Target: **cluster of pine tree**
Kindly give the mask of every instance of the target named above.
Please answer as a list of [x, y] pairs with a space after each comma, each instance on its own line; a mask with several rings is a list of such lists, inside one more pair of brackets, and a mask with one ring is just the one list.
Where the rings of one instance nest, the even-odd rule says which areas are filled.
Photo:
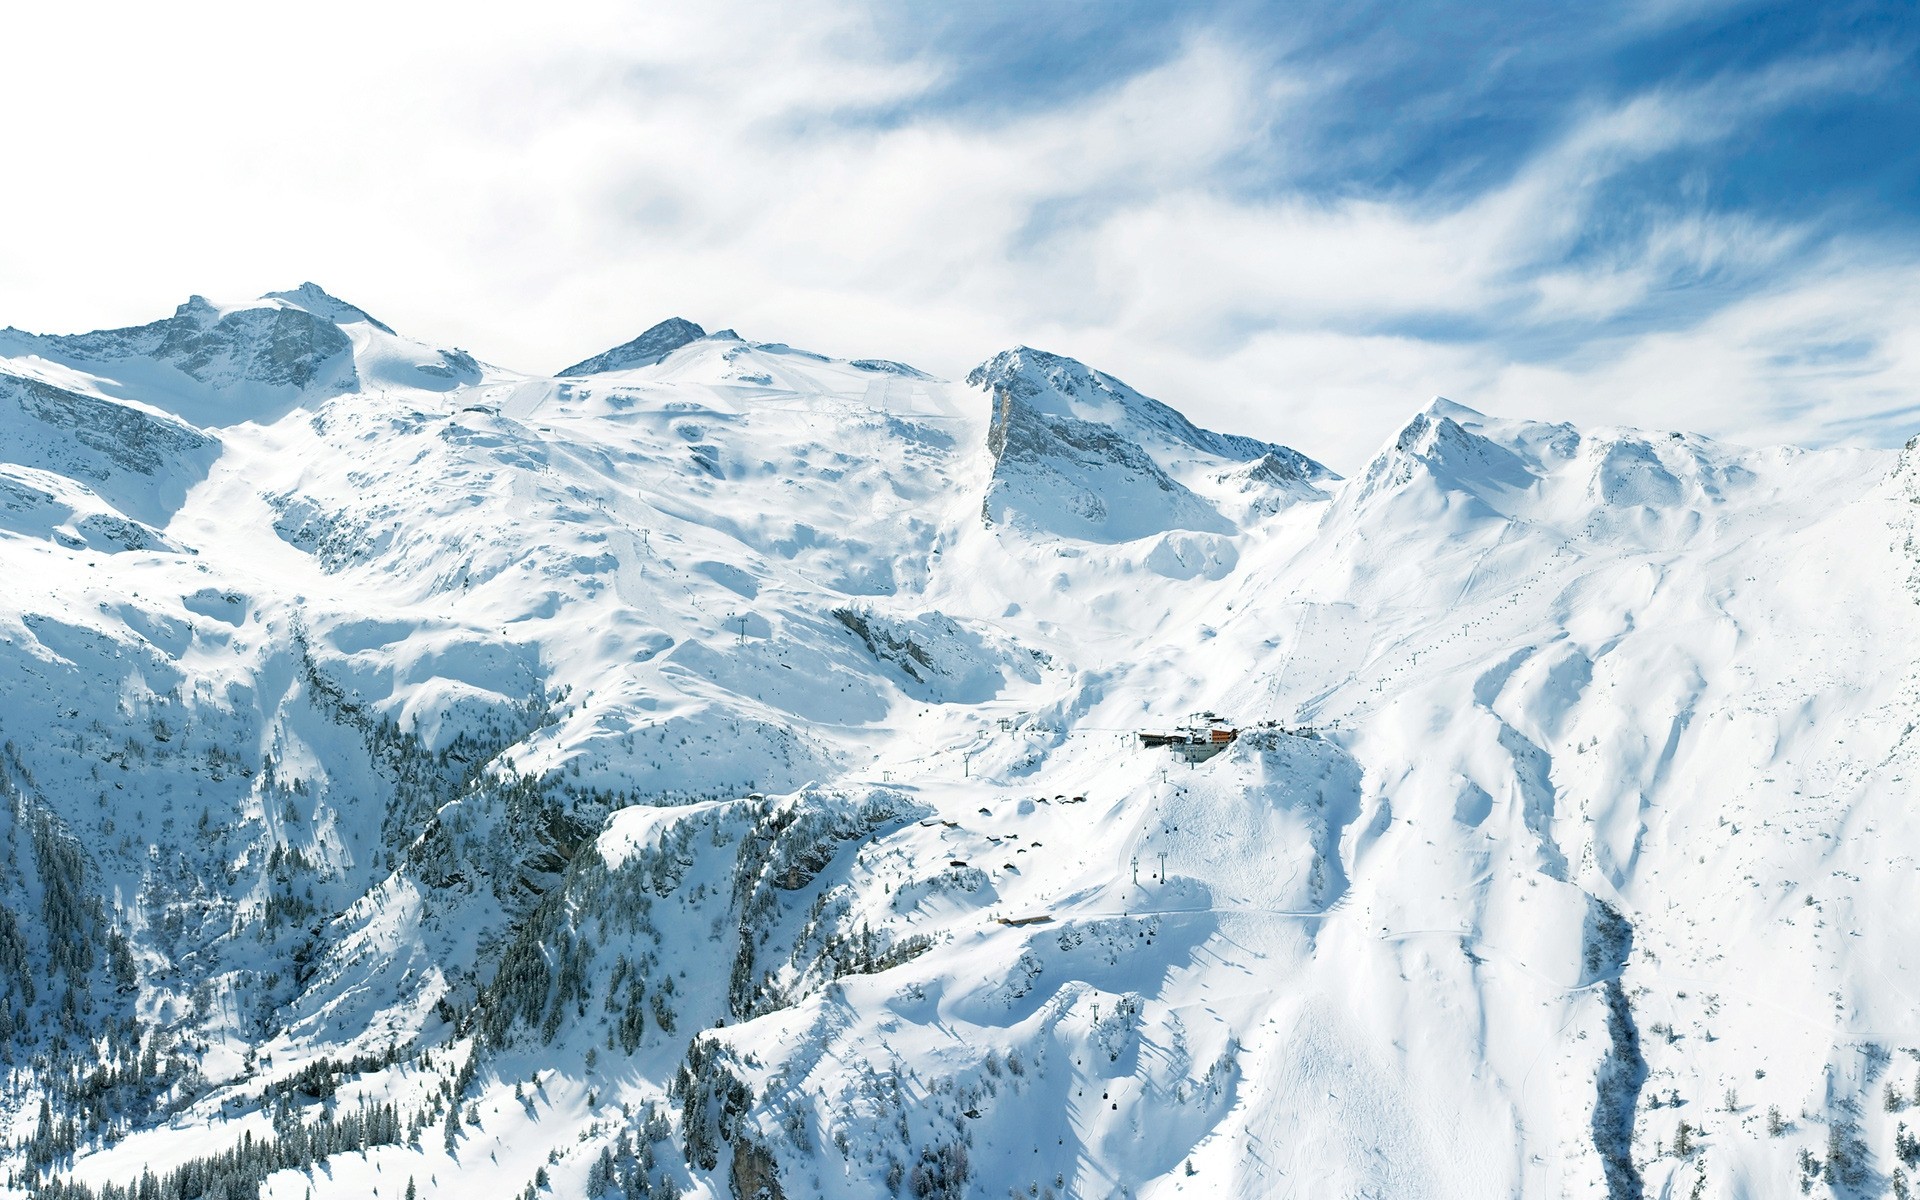
[[[188, 1045], [176, 1045], [131, 1017], [139, 978], [131, 946], [104, 912], [80, 844], [35, 796], [36, 784], [10, 744], [0, 756], [0, 855], [11, 849], [17, 888], [0, 887], [0, 1062], [30, 1057], [29, 1083], [40, 1093], [42, 1114], [33, 1134], [16, 1145], [19, 1182], [49, 1196], [88, 1194], [55, 1174], [88, 1144], [106, 1143], [199, 1094], [199, 1072]], [[432, 860], [437, 814], [451, 798], [472, 796], [486, 816], [488, 867], [507, 865], [491, 882], [517, 900], [546, 891], [545, 878], [577, 858], [590, 865], [593, 822], [579, 818], [640, 799], [606, 792], [566, 792], [549, 779], [523, 777], [496, 767], [501, 750], [560, 715], [557, 697], [541, 693], [462, 732], [437, 750], [345, 692], [317, 664], [303, 629], [294, 631], [296, 669], [321, 715], [362, 735], [374, 766], [395, 789], [383, 829], [391, 863], [418, 856], [429, 886], [459, 873], [461, 854]], [[388, 1110], [363, 1110], [201, 1160], [173, 1173], [103, 1190], [101, 1196], [252, 1195], [262, 1173], [352, 1147], [400, 1140], [401, 1129]], [[589, 998], [593, 948], [586, 935], [551, 922], [536, 903], [526, 928], [553, 943], [530, 956], [510, 953], [492, 993], [475, 1015], [496, 1033], [523, 1016], [550, 1040], [564, 1015], [584, 1015]], [[324, 868], [307, 849], [277, 839], [263, 862], [267, 889], [263, 935], [284, 927], [303, 934], [290, 963], [296, 984], [308, 982], [323, 948], [307, 928], [324, 909], [311, 884]], [[619, 1019], [611, 1037], [632, 1052], [646, 1031], [648, 1000], [658, 1027], [672, 1031], [671, 986], [649, 989], [643, 980], [655, 963], [650, 952], [631, 963], [606, 998]], [[332, 1098], [342, 1078], [389, 1064], [365, 1055], [348, 1063], [318, 1063], [268, 1089], [267, 1098]], [[189, 863], [182, 856], [154, 874], [155, 941], [192, 932], [194, 905], [168, 903], [167, 871], [178, 866], [184, 887], [200, 891]], [[265, 788], [269, 804], [295, 821], [307, 791], [303, 780], [282, 780], [270, 761]], [[252, 773], [216, 743], [205, 752], [214, 775]], [[473, 1071], [471, 1058], [445, 1110], [453, 1120]], [[156, 718], [155, 739], [171, 742], [176, 728]], [[195, 993], [194, 1016], [202, 1015], [213, 997]], [[639, 898], [639, 924], [659, 944]], [[144, 748], [129, 744], [122, 761], [144, 757]], [[520, 995], [539, 986], [538, 1006]], [[37, 911], [8, 906], [18, 896]]]
[[615, 1034], [622, 1050], [630, 1056], [637, 1051], [646, 1030], [646, 1016], [644, 1004], [646, 989], [642, 974], [629, 960], [624, 953], [617, 957], [613, 974], [608, 983], [606, 1005], [616, 1019]]
[[[354, 700], [325, 673], [314, 656], [306, 629], [296, 624], [292, 636], [296, 668], [313, 705], [332, 722], [360, 733], [374, 767], [393, 785], [393, 795], [382, 821], [382, 843], [388, 848], [390, 868], [431, 829], [442, 804], [481, 785], [489, 765], [508, 746], [556, 718], [554, 697], [541, 692], [507, 711], [490, 713], [479, 728], [463, 728], [439, 750], [431, 750], [415, 732], [402, 728], [395, 720]], [[422, 874], [434, 886], [445, 886], [454, 873], [451, 862], [429, 859]], [[451, 848], [429, 845], [428, 851]]]
[[330, 1102], [337, 1096], [341, 1084], [350, 1076], [359, 1076], [386, 1069], [400, 1059], [399, 1051], [395, 1048], [377, 1055], [363, 1054], [344, 1060], [321, 1058], [295, 1072], [266, 1086], [261, 1093], [262, 1101], [287, 1100], [298, 1098]]
[[589, 1169], [585, 1193], [590, 1200], [678, 1200], [682, 1189], [668, 1174], [656, 1171], [655, 1145], [668, 1140], [671, 1128], [667, 1119], [650, 1101], [643, 1110], [637, 1123], [639, 1131], [637, 1138], [632, 1129], [624, 1130], [614, 1144], [605, 1147]]
[[971, 1165], [966, 1146], [958, 1140], [923, 1149], [918, 1159], [906, 1175], [906, 1192], [917, 1200], [964, 1200], [967, 1194], [967, 1184], [971, 1177]]
[[697, 1035], [690, 1041], [686, 1056], [669, 1085], [668, 1096], [681, 1102], [683, 1148], [688, 1166], [710, 1172], [718, 1167], [720, 1144], [733, 1141], [741, 1132], [741, 1121], [755, 1103], [751, 1088], [730, 1069], [724, 1046], [715, 1038]]
[[[730, 973], [729, 1006], [735, 1017], [750, 1019], [792, 1004], [794, 989], [781, 987], [776, 972], [757, 970], [757, 963], [767, 948], [781, 908], [780, 893], [797, 891], [812, 882], [846, 844], [862, 840], [911, 811], [908, 801], [893, 792], [875, 792], [856, 805], [844, 794], [808, 789], [787, 806], [761, 801], [756, 807], [754, 824], [741, 841], [733, 874], [740, 938]], [[869, 930], [863, 949], [835, 943], [828, 978], [883, 969]], [[886, 966], [905, 961], [932, 943], [901, 946], [901, 957], [887, 961]], [[808, 973], [803, 967], [794, 983], [803, 983]], [[793, 949], [797, 959], [805, 937]]]
[[250, 1131], [231, 1150], [191, 1160], [161, 1176], [148, 1172], [125, 1186], [108, 1183], [97, 1190], [69, 1179], [26, 1177], [13, 1185], [24, 1186], [36, 1200], [257, 1200], [261, 1182], [279, 1170], [307, 1170], [332, 1155], [359, 1152], [376, 1146], [402, 1144], [407, 1136], [397, 1110], [391, 1104], [371, 1104], [341, 1115], [324, 1114], [309, 1123], [290, 1107], [276, 1115], [274, 1136], [255, 1138]]
[[0, 819], [11, 868], [0, 879], [10, 878], [22, 899], [38, 891], [37, 922], [23, 917], [0, 902], [0, 1063], [24, 1062], [30, 1086], [40, 1094], [40, 1114], [32, 1135], [14, 1147], [27, 1171], [39, 1172], [66, 1161], [86, 1142], [109, 1140], [152, 1118], [168, 1095], [182, 1101], [196, 1088], [197, 1067], [157, 1032], [147, 1030], [134, 1014], [133, 997], [139, 979], [126, 937], [112, 925], [90, 881], [88, 863], [79, 842], [45, 803], [16, 748], [10, 742], [0, 750]]

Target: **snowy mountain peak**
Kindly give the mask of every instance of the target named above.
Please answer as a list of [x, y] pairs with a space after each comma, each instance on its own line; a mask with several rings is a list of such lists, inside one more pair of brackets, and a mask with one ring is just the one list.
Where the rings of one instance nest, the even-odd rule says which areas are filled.
[[[1333, 477], [1332, 472], [1298, 452], [1249, 438], [1218, 434], [1195, 426], [1176, 410], [1076, 360], [1022, 346], [1001, 352], [969, 373], [968, 384], [989, 391], [993, 406], [986, 442], [996, 464], [983, 506], [984, 519], [1097, 542], [1127, 541], [1172, 530], [1230, 534], [1236, 525], [1198, 491], [1239, 465], [1273, 458], [1273, 468], [1304, 484]], [[1259, 480], [1236, 480], [1243, 488]]]
[[1259, 458], [1274, 447], [1257, 439], [1216, 433], [1197, 427], [1172, 407], [1142, 394], [1116, 378], [1068, 357], [1021, 346], [1000, 352], [968, 373], [966, 383], [996, 395], [996, 412], [1011, 412], [1016, 407], [1044, 419], [1080, 421], [1107, 425], [1144, 439], [1162, 441], [1238, 462]]
[[[1261, 457], [1274, 446], [1260, 440], [1204, 430], [1163, 402], [1143, 396], [1107, 372], [1094, 370], [1078, 360], [1027, 345], [998, 352], [966, 376], [967, 383], [995, 395], [996, 422], [1019, 411], [1045, 420], [1083, 420], [1111, 426], [1144, 442], [1177, 445], [1240, 463]], [[1331, 478], [1332, 472], [1308, 459], [1318, 478]]]
[[221, 310], [205, 297], [197, 293], [192, 295], [184, 302], [177, 306], [173, 317], [175, 321], [191, 322], [198, 327], [204, 328], [218, 320]]
[[1506, 488], [1525, 488], [1536, 479], [1523, 458], [1512, 449], [1480, 431], [1487, 423], [1483, 413], [1438, 397], [1409, 420], [1362, 474], [1362, 495], [1400, 487], [1420, 473], [1475, 491], [1484, 483]]
[[1275, 446], [1262, 457], [1219, 473], [1216, 479], [1245, 498], [1254, 513], [1271, 514], [1302, 500], [1325, 500], [1329, 494], [1321, 485], [1339, 481], [1338, 477], [1320, 464], [1287, 447]]
[[311, 282], [235, 303], [193, 294], [168, 317], [142, 325], [70, 335], [39, 335], [10, 330], [0, 337], [0, 372], [39, 377], [55, 386], [162, 410], [203, 429], [274, 420], [297, 407], [312, 407], [336, 396], [372, 389], [417, 389], [442, 392], [482, 381], [488, 371], [466, 351], [422, 343], [400, 335], [364, 310]]
[[1431, 417], [1447, 417], [1468, 425], [1479, 425], [1489, 420], [1488, 415], [1467, 405], [1456, 402], [1444, 396], [1435, 395], [1420, 412]]
[[[559, 371], [557, 377], [578, 377], [613, 371], [653, 365], [683, 346], [706, 337], [706, 332], [698, 324], [673, 316], [651, 327], [634, 339]], [[737, 336], [730, 330], [723, 332], [726, 337], [737, 340]]]
[[365, 323], [385, 333], [394, 334], [392, 328], [372, 316], [363, 309], [330, 294], [317, 284], [309, 281], [294, 289], [267, 293], [261, 300], [276, 300], [337, 324]]
[[[300, 292], [278, 294], [241, 306], [220, 306], [196, 294], [178, 307], [173, 316], [146, 325], [35, 339], [48, 357], [60, 362], [107, 363], [144, 358], [170, 366], [194, 381], [219, 390], [250, 384], [303, 389], [320, 382], [347, 388], [353, 384], [351, 341], [330, 314], [314, 311], [321, 307], [357, 314], [353, 319], [372, 321], [365, 314], [314, 289], [311, 295]], [[293, 303], [286, 296], [299, 296], [304, 303]]]

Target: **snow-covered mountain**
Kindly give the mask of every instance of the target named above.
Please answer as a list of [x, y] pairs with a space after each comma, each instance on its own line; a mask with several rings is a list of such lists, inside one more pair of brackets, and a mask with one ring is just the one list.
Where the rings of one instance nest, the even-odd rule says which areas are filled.
[[[517, 373], [408, 338], [310, 284], [239, 305], [193, 299], [153, 325], [66, 337], [0, 333], [0, 1130], [6, 1195], [75, 1196], [1580, 1196], [1904, 1196], [1920, 1156], [1920, 953], [1902, 918], [1920, 906], [1920, 742], [1920, 452], [1731, 447], [1694, 436], [1504, 420], [1435, 400], [1345, 481], [1294, 449], [1200, 429], [1173, 409], [1073, 360], [1017, 347], [952, 383], [885, 359], [842, 361], [673, 319], [553, 377]], [[1140, 741], [1191, 723], [1238, 739], [1169, 749]]]
[[678, 317], [665, 320], [651, 327], [632, 340], [558, 372], [561, 377], [588, 376], [613, 371], [653, 365], [677, 349], [707, 336], [706, 331], [694, 323]]
[[1029, 531], [1104, 542], [1129, 541], [1171, 530], [1230, 533], [1237, 529], [1229, 514], [1194, 490], [1196, 473], [1272, 486], [1253, 488], [1269, 500], [1254, 509], [1264, 515], [1275, 498], [1326, 498], [1312, 485], [1334, 477], [1326, 468], [1287, 448], [1199, 429], [1172, 408], [1139, 394], [1120, 381], [1070, 359], [1022, 347], [999, 354], [970, 373], [966, 382], [992, 396], [992, 416], [987, 441], [995, 466], [982, 506], [983, 519], [1024, 525]]

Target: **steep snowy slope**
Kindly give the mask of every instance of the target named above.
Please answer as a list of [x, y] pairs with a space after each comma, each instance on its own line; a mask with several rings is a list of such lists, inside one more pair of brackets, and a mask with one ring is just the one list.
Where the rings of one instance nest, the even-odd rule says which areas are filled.
[[481, 380], [481, 367], [464, 351], [435, 349], [406, 339], [363, 311], [310, 283], [241, 304], [217, 305], [200, 296], [190, 297], [172, 317], [137, 327], [64, 336], [37, 336], [9, 328], [0, 331], [0, 371], [164, 410], [200, 427], [218, 427], [279, 417], [298, 403], [312, 404], [341, 393], [390, 389], [442, 390]]
[[1198, 429], [1174, 410], [1072, 360], [1023, 347], [1000, 354], [968, 375], [968, 384], [991, 393], [994, 411], [987, 441], [996, 463], [981, 511], [985, 520], [1015, 523], [1033, 532], [1119, 543], [1174, 529], [1213, 533], [1235, 532], [1233, 520], [1205, 497], [1206, 483], [1261, 482], [1294, 498], [1325, 498], [1313, 485], [1334, 478], [1324, 467], [1287, 448]]
[[[839, 361], [674, 320], [549, 379], [414, 342], [311, 285], [238, 306], [195, 300], [156, 325], [67, 338], [0, 333], [0, 963], [0, 1131], [12, 1194], [150, 1194], [974, 1196], [1879, 1195], [1905, 1187], [1920, 1159], [1920, 974], [1898, 915], [1920, 904], [1912, 791], [1920, 460], [1909, 454], [1733, 448], [1692, 436], [1506, 421], [1436, 400], [1347, 482], [1292, 449], [1209, 432], [1097, 370], [1021, 347], [953, 384], [886, 360]], [[1243, 733], [1197, 762], [1138, 741], [1206, 711]]]
[[698, 325], [680, 318], [670, 318], [657, 324], [630, 341], [558, 372], [558, 377], [576, 377], [652, 365], [686, 344], [706, 336], [706, 332]]

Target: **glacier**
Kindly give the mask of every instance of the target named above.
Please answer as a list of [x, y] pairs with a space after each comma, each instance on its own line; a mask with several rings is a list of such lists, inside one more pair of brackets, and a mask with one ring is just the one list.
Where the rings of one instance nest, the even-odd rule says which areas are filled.
[[[1920, 1159], [1920, 950], [1903, 920], [1920, 905], [1920, 741], [1920, 451], [1735, 446], [1691, 434], [1522, 421], [1434, 399], [1347, 479], [1294, 448], [1218, 432], [1076, 360], [1016, 346], [953, 382], [884, 358], [842, 360], [673, 319], [554, 375], [518, 372], [411, 338], [312, 284], [233, 304], [195, 297], [152, 325], [71, 336], [0, 333], [0, 1196], [1377, 1197], [1907, 1196]], [[1139, 739], [1195, 723], [1238, 732], [1218, 753], [1184, 755]]]

